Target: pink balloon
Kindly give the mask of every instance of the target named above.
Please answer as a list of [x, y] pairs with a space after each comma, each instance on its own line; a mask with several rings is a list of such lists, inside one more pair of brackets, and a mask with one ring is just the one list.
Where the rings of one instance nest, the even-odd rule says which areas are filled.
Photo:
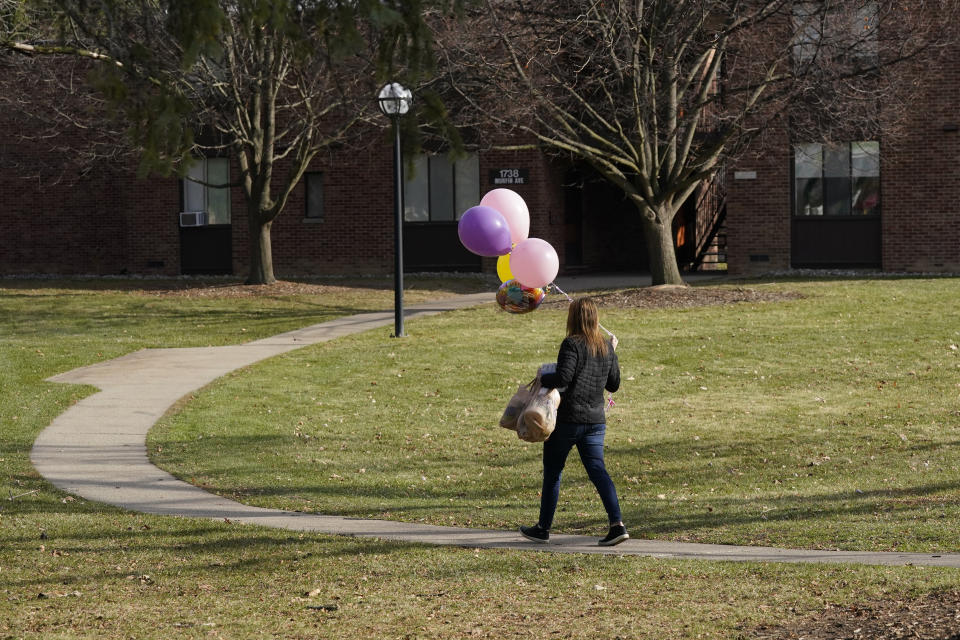
[[559, 270], [559, 261], [557, 253], [549, 243], [539, 238], [529, 238], [515, 245], [510, 256], [510, 267], [514, 277], [518, 281], [525, 287], [532, 288], [540, 288], [552, 283]]
[[500, 212], [506, 220], [510, 230], [512, 244], [517, 244], [528, 238], [529, 233], [530, 221], [528, 208], [521, 196], [512, 190], [504, 188], [497, 188], [486, 193], [480, 201], [480, 205], [490, 207]]

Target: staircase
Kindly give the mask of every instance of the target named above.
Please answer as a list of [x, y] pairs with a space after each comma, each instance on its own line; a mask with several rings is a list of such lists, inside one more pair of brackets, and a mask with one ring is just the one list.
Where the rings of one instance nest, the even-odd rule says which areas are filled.
[[726, 186], [725, 172], [721, 167], [710, 181], [702, 186], [698, 195], [696, 210], [696, 251], [692, 271], [725, 271], [727, 267], [727, 240], [725, 224], [726, 210]]
[[694, 268], [696, 271], [726, 271], [726, 267], [727, 257], [726, 253], [727, 247], [727, 241], [725, 224], [722, 222], [712, 238], [702, 251], [698, 253]]

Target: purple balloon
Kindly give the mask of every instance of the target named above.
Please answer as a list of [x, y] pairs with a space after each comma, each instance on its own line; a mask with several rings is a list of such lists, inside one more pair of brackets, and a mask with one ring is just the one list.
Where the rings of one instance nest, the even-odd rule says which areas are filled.
[[495, 209], [485, 206], [475, 206], [464, 212], [458, 224], [458, 235], [464, 246], [471, 252], [482, 256], [493, 257], [508, 254], [511, 250], [511, 233], [507, 222], [503, 215]]

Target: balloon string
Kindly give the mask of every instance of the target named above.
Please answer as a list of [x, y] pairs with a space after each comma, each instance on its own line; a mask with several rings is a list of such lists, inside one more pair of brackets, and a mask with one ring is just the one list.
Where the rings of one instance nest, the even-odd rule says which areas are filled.
[[550, 286], [554, 288], [566, 297], [568, 301], [572, 303], [573, 299], [565, 292], [554, 282]]
[[[558, 291], [565, 296], [570, 303], [574, 302], [573, 298], [572, 298], [565, 292], [554, 282], [550, 286]], [[606, 404], [608, 408], [613, 408], [616, 404], [613, 398], [613, 394], [612, 392], [608, 394], [608, 399]], [[599, 328], [600, 328], [608, 334], [608, 336], [613, 337], [613, 334], [602, 325], [598, 323]]]
[[[566, 298], [570, 303], [574, 302], [573, 298], [571, 297], [565, 292], [554, 282], [550, 286], [554, 288], [566, 297]], [[606, 332], [608, 336], [613, 337], [613, 334], [601, 324], [598, 323], [599, 328]]]

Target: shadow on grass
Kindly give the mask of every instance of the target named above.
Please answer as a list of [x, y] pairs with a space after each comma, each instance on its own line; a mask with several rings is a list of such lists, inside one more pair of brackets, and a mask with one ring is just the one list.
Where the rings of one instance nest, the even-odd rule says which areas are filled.
[[[650, 517], [639, 519], [646, 524], [644, 530], [654, 534], [676, 534], [704, 528], [806, 520], [825, 520], [882, 513], [903, 517], [908, 513], [924, 505], [910, 504], [927, 496], [958, 491], [960, 483], [938, 483], [904, 489], [879, 489], [854, 493], [840, 492], [810, 496], [788, 496], [753, 500], [725, 497], [721, 496], [707, 500], [713, 510], [709, 512], [704, 508], [700, 513], [688, 513], [684, 515], [654, 520]], [[887, 528], [892, 532], [896, 527], [896, 523], [887, 523]], [[902, 527], [913, 527], [915, 522], [903, 522]], [[757, 507], [761, 505], [769, 509], [761, 512]], [[743, 511], [752, 507], [754, 514]], [[948, 498], [944, 495], [944, 507], [948, 502]]]
[[[859, 474], [846, 468], [850, 463], [838, 460], [828, 464], [814, 463], [815, 454], [802, 452], [818, 451], [824, 445], [820, 439], [792, 436], [789, 443], [774, 439], [724, 443], [660, 441], [645, 444], [643, 448], [621, 447], [608, 448], [608, 460], [620, 457], [620, 472], [624, 466], [622, 460], [644, 459], [635, 466], [640, 476], [656, 476], [655, 489], [649, 489], [650, 497], [633, 514], [650, 535], [675, 535], [700, 529], [731, 527], [792, 521], [812, 523], [817, 521], [841, 524], [847, 519], [882, 514], [894, 540], [897, 530], [905, 532], [915, 526], [917, 516], [927, 521], [933, 517], [920, 511], [930, 506], [951, 513], [941, 520], [945, 523], [957, 522], [960, 512], [952, 497], [960, 488], [960, 482], [947, 480], [896, 488], [877, 488], [885, 474], [897, 472], [889, 465], [908, 465], [912, 458], [934, 451], [957, 450], [960, 441], [912, 443], [895, 447], [897, 459], [883, 466], [878, 463], [868, 473]], [[832, 479], [840, 480], [852, 488], [827, 492], [815, 492], [820, 488], [807, 485], [805, 493], [790, 493], [785, 485], [808, 482], [827, 483]], [[658, 490], [694, 493], [682, 506], [651, 496]], [[743, 495], [752, 486], [772, 488], [775, 481], [778, 495], [774, 496], [766, 492], [756, 497], [740, 497], [730, 494], [738, 490]], [[725, 493], [702, 493], [707, 489], [732, 484], [737, 488]], [[892, 451], [875, 443], [876, 449], [890, 458]], [[767, 471], [759, 461], [770, 457], [771, 468]], [[681, 461], [692, 457], [697, 461], [684, 467]], [[733, 479], [743, 476], [742, 467], [748, 475], [743, 480]], [[769, 453], [774, 450], [781, 451], [780, 455]], [[694, 477], [696, 486], [688, 486]]]
[[[322, 512], [326, 515], [368, 517], [380, 510], [402, 514], [453, 515], [461, 519], [472, 517], [474, 504], [482, 504], [486, 513], [514, 509], [517, 495], [529, 492], [531, 505], [536, 505], [540, 466], [531, 460], [531, 451], [518, 448], [504, 448], [493, 458], [485, 458], [482, 465], [500, 470], [501, 479], [468, 483], [465, 475], [448, 482], [441, 479], [452, 468], [462, 472], [474, 461], [447, 456], [430, 461], [428, 454], [412, 463], [398, 458], [394, 465], [379, 458], [367, 477], [302, 484], [283, 483], [260, 486], [218, 485], [217, 494], [245, 503], [298, 505], [294, 508], [310, 514], [312, 503], [337, 505]], [[942, 481], [897, 488], [877, 488], [878, 476], [864, 476], [862, 488], [819, 493], [809, 486], [804, 494], [747, 496], [718, 493], [694, 498], [673, 513], [659, 506], [664, 503], [650, 495], [639, 507], [625, 507], [627, 518], [640, 524], [640, 530], [652, 535], [677, 535], [703, 528], [719, 528], [779, 522], [835, 522], [880, 513], [890, 520], [887, 525], [890, 530], [915, 526], [914, 513], [934, 503], [937, 508], [954, 512], [948, 497], [960, 490], [960, 482]], [[620, 458], [619, 468], [610, 470], [615, 475], [625, 473], [622, 461], [641, 456], [651, 458], [649, 466], [635, 465], [640, 474], [658, 474], [657, 486], [670, 490], [697, 491], [705, 487], [722, 487], [730, 482], [731, 466], [723, 457], [711, 459], [719, 463], [707, 467], [708, 452], [737, 452], [747, 458], [758, 457], [771, 448], [783, 448], [783, 442], [751, 441], [724, 443], [721, 449], [709, 442], [685, 443], [658, 441], [642, 448], [608, 447], [607, 460]], [[276, 436], [219, 438], [223, 450], [281, 450], [288, 439]], [[248, 467], [225, 466], [198, 468], [191, 475], [217, 478], [252, 477], [264, 470], [250, 462]], [[902, 446], [898, 454], [904, 461], [935, 448], [956, 449], [960, 442], [918, 443]], [[592, 489], [578, 467], [571, 478], [571, 466], [580, 467], [575, 453], [571, 453], [560, 498], [574, 487]], [[767, 486], [783, 476], [778, 459], [776, 469], [740, 482]], [[405, 486], [391, 479], [421, 471], [432, 479], [426, 483], [411, 482]], [[821, 466], [802, 468], [818, 480], [829, 480], [835, 469]], [[792, 444], [798, 452], [818, 446], [819, 441], [811, 437]], [[701, 465], [685, 468], [679, 461], [701, 452]], [[513, 469], [528, 469], [523, 480], [508, 480]], [[634, 486], [614, 477], [622, 496]], [[696, 488], [683, 489], [684, 477], [696, 476]], [[595, 526], [593, 519], [575, 522], [584, 527]], [[799, 465], [802, 458], [790, 453], [793, 466]], [[390, 478], [393, 484], [375, 483], [378, 477]], [[332, 469], [318, 469], [317, 475], [330, 475]], [[943, 496], [943, 504], [930, 496]], [[957, 514], [943, 521], [952, 523]], [[603, 517], [598, 507], [596, 517]]]
[[[43, 545], [59, 553], [60, 563], [64, 564], [75, 558], [69, 572], [57, 571], [34, 573], [28, 578], [16, 578], [14, 572], [6, 571], [0, 576], [0, 589], [36, 588], [45, 585], [58, 587], [87, 586], [104, 581], [138, 579], [137, 571], [128, 563], [142, 554], [163, 554], [173, 557], [165, 562], [175, 568], [177, 583], [185, 577], [210, 578], [219, 575], [253, 575], [271, 571], [281, 566], [295, 567], [298, 563], [305, 564], [314, 559], [350, 559], [364, 556], [400, 554], [423, 546], [413, 543], [351, 538], [317, 539], [313, 533], [304, 538], [294, 533], [258, 536], [239, 524], [236, 531], [199, 524], [182, 530], [172, 530], [164, 526], [146, 529], [138, 528], [128, 531], [102, 531], [48, 538], [42, 541], [36, 538], [15, 537], [6, 539], [10, 547]], [[148, 573], [168, 574], [160, 569], [152, 570]]]

